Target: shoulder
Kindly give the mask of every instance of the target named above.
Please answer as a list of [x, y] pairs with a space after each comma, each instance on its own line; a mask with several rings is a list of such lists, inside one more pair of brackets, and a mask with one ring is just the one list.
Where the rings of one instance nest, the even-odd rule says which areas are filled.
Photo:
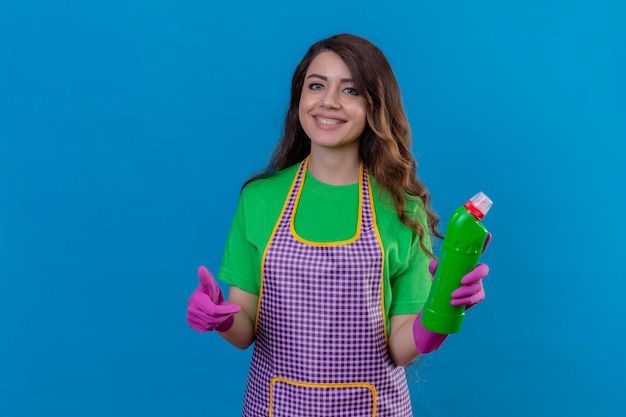
[[288, 194], [299, 166], [298, 164], [292, 166], [279, 171], [268, 177], [255, 180], [245, 185], [241, 192], [239, 203], [241, 210], [255, 217], [264, 213], [273, 216], [277, 210], [280, 211]]
[[276, 197], [276, 194], [286, 194], [289, 190], [293, 182], [295, 175], [300, 164], [296, 164], [281, 170], [268, 177], [257, 179], [245, 185], [241, 194], [247, 198], [259, 198]]
[[[372, 195], [377, 213], [397, 219], [399, 221], [393, 198], [387, 190], [381, 188], [374, 177], [370, 176]], [[426, 217], [425, 209], [423, 200], [418, 196], [410, 195], [406, 194], [405, 197], [405, 211], [408, 217], [420, 222], [423, 223]]]

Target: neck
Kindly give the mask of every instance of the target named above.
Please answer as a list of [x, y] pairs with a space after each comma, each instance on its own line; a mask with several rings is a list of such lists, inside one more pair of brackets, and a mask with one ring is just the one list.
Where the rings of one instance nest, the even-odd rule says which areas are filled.
[[322, 182], [332, 185], [346, 185], [358, 182], [360, 170], [360, 160], [357, 147], [356, 151], [348, 149], [344, 150], [322, 148], [312, 147], [308, 165], [308, 169], [315, 178]]

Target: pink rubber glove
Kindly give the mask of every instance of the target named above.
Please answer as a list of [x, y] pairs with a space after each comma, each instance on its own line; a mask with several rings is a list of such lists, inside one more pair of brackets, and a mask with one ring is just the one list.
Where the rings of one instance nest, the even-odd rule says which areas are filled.
[[420, 354], [427, 354], [437, 350], [446, 339], [448, 335], [446, 334], [439, 334], [431, 331], [423, 327], [421, 320], [421, 311], [420, 311], [413, 323], [413, 334], [416, 348]]
[[450, 304], [454, 306], [460, 306], [464, 305], [466, 310], [481, 302], [485, 299], [485, 293], [482, 281], [489, 273], [489, 268], [487, 264], [480, 264], [462, 278], [461, 283], [464, 284], [452, 293], [452, 299]]
[[[487, 264], [478, 264], [475, 268], [464, 276], [461, 281], [462, 286], [455, 290], [452, 294], [452, 299], [450, 304], [454, 306], [460, 306], [464, 305], [466, 310], [479, 303], [485, 299], [485, 293], [482, 281], [489, 273], [489, 268]], [[428, 267], [433, 277], [438, 263], [438, 260], [433, 260]], [[492, 235], [490, 231], [488, 233], [482, 252], [483, 254], [490, 242]]]
[[[479, 264], [471, 271], [464, 276], [461, 281], [462, 285], [452, 293], [451, 305], [458, 306], [465, 305], [466, 310], [484, 300], [485, 293], [482, 281], [489, 273], [489, 267], [485, 264]], [[416, 347], [421, 354], [431, 353], [439, 348], [448, 336], [447, 334], [439, 334], [424, 328], [421, 322], [421, 311], [413, 322], [413, 334]], [[429, 271], [434, 278], [438, 260], [434, 259], [429, 265]], [[491, 233], [489, 232], [483, 248], [483, 254], [486, 249], [492, 237]]]
[[200, 284], [192, 294], [188, 301], [187, 318], [189, 326], [195, 330], [200, 332], [204, 332], [216, 330], [221, 331], [227, 331], [234, 324], [234, 314], [242, 310], [237, 304], [226, 302], [224, 298], [221, 290], [211, 274], [206, 267], [202, 266], [198, 270], [198, 276]]

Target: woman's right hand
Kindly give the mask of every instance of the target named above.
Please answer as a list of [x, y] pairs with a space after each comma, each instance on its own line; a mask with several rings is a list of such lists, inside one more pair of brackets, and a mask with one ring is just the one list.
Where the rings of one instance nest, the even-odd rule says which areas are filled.
[[234, 324], [234, 314], [242, 309], [236, 304], [225, 301], [223, 294], [212, 274], [204, 266], [200, 266], [198, 270], [198, 277], [200, 284], [192, 294], [188, 301], [187, 318], [189, 326], [195, 330], [200, 332], [204, 332], [216, 330], [221, 331], [227, 331]]

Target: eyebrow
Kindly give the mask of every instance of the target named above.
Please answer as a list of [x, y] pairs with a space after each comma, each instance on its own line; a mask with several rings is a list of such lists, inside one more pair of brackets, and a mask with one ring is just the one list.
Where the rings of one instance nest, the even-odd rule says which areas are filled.
[[[323, 80], [326, 81], [328, 80], [328, 77], [319, 74], [313, 73], [308, 76], [307, 79], [312, 78], [318, 78]], [[354, 83], [354, 80], [351, 78], [343, 78], [339, 81], [341, 81], [341, 83]]]

